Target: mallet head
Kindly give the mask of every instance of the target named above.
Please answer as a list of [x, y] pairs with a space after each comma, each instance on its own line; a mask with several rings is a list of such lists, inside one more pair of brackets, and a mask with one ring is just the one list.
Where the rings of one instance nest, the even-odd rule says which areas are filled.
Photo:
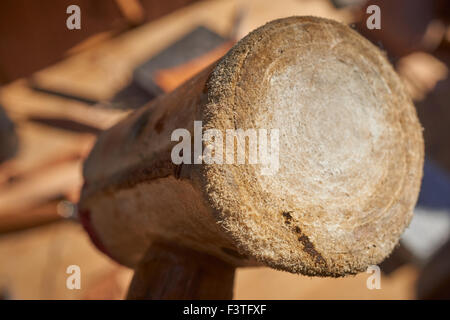
[[[396, 73], [380, 50], [347, 26], [327, 19], [308, 17], [293, 17], [273, 21], [252, 32], [235, 45], [222, 59], [174, 91], [158, 99], [102, 134], [85, 165], [84, 174], [86, 182], [81, 200], [82, 218], [96, 241], [116, 260], [129, 266], [135, 266], [153, 241], [162, 239], [214, 255], [235, 265], [248, 265], [257, 262], [282, 270], [310, 275], [341, 276], [366, 270], [367, 266], [380, 263], [395, 248], [401, 234], [410, 221], [419, 190], [422, 173], [424, 147], [421, 128], [413, 105]], [[249, 163], [250, 152], [245, 153], [245, 163], [174, 164], [171, 154], [176, 143], [170, 138], [175, 129], [184, 128], [194, 137], [194, 120], [202, 121], [203, 132], [214, 129], [222, 133], [225, 145], [227, 129], [266, 130], [267, 136], [278, 131], [278, 141], [267, 139], [269, 149], [278, 143], [278, 166], [271, 172], [264, 174], [262, 163]], [[202, 150], [217, 146], [211, 139], [203, 141]]]

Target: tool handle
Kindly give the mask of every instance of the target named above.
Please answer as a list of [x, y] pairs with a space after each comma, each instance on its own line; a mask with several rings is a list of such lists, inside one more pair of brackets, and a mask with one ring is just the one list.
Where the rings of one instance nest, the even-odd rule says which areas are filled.
[[168, 243], [153, 243], [137, 267], [127, 295], [127, 299], [147, 299], [151, 300], [158, 299], [232, 299], [233, 294], [234, 274], [235, 268], [227, 263], [217, 258], [191, 249]]

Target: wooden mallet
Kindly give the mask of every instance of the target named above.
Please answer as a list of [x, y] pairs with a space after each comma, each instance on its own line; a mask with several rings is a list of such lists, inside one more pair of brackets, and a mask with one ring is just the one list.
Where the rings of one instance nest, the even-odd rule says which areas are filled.
[[[380, 50], [347, 26], [330, 20], [312, 17], [291, 17], [270, 22], [249, 34], [234, 46], [224, 57], [172, 92], [141, 108], [100, 136], [84, 167], [85, 182], [79, 207], [81, 220], [96, 245], [111, 258], [136, 270], [127, 298], [167, 299], [211, 299], [232, 297], [234, 269], [239, 266], [266, 265], [280, 270], [312, 276], [342, 276], [365, 271], [369, 265], [378, 264], [389, 255], [412, 218], [412, 212], [419, 193], [424, 153], [422, 130], [413, 105], [396, 73]], [[175, 129], [187, 129], [194, 141], [194, 121], [202, 121], [203, 131], [214, 129], [224, 133], [229, 129], [253, 129], [278, 130], [278, 168], [271, 174], [262, 174], [263, 163], [249, 163], [250, 151], [245, 154], [245, 163], [173, 163], [173, 148], [181, 142], [172, 140]], [[209, 146], [210, 140], [200, 144], [203, 150]], [[199, 146], [194, 142], [191, 153]], [[191, 159], [191, 155], [179, 154]], [[232, 150], [237, 152], [237, 143]]]

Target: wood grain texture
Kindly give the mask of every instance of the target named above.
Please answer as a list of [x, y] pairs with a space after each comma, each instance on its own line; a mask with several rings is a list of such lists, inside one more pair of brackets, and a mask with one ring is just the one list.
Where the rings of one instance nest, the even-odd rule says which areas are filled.
[[233, 295], [234, 267], [212, 256], [206, 255], [190, 249], [167, 243], [153, 243], [144, 258], [140, 262], [136, 270], [128, 292], [127, 299], [232, 299]]
[[[291, 17], [270, 22], [252, 32], [235, 45], [222, 59], [176, 89], [139, 110], [100, 136], [84, 167], [85, 184], [80, 205], [84, 212], [88, 212], [95, 232], [111, 256], [125, 265], [136, 267], [153, 240], [162, 239], [213, 255], [237, 266], [261, 263], [282, 270], [316, 276], [340, 276], [365, 271], [368, 265], [380, 263], [392, 251], [410, 220], [420, 187], [424, 153], [422, 130], [413, 105], [396, 73], [380, 50], [346, 25], [327, 19], [312, 17]], [[193, 135], [193, 122], [202, 119], [204, 129], [216, 129], [224, 133], [227, 129], [280, 129], [280, 168], [274, 175], [262, 175], [260, 164], [191, 164], [175, 165], [170, 157], [174, 143], [170, 136], [176, 128], [185, 128]]]

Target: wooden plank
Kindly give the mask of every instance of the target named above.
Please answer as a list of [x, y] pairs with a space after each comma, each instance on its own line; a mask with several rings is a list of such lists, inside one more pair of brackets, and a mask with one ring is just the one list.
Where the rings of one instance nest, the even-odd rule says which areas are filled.
[[[131, 275], [132, 271], [113, 262], [97, 250], [81, 226], [75, 222], [64, 221], [22, 232], [12, 233], [0, 236], [0, 255], [2, 259], [0, 265], [0, 288], [6, 291], [10, 299], [81, 299], [88, 295], [94, 287], [107, 276], [120, 271], [116, 278], [110, 278], [112, 282], [116, 280], [117, 294], [116, 298], [123, 297]], [[81, 290], [69, 290], [66, 286], [67, 275], [66, 270], [69, 265], [78, 265], [81, 270]]]
[[156, 21], [148, 23], [70, 57], [65, 60], [35, 74], [33, 78], [34, 85], [45, 89], [82, 97], [95, 101], [101, 101], [109, 99], [129, 82], [133, 71], [136, 67], [198, 25], [204, 25], [221, 35], [228, 35], [231, 29], [236, 5], [235, 1], [222, 1], [205, 1], [199, 2], [174, 12]]
[[[353, 19], [349, 10], [336, 10], [328, 0], [320, 0], [312, 1], [284, 0], [282, 4], [268, 0], [247, 1], [241, 0], [216, 0], [198, 2], [176, 11], [155, 21], [148, 23], [108, 40], [35, 74], [33, 80], [38, 87], [74, 95], [97, 101], [108, 100], [129, 82], [133, 71], [136, 67], [198, 25], [203, 25], [223, 36], [227, 37], [233, 34], [239, 39], [255, 28], [273, 19], [295, 15], [313, 15], [331, 18], [348, 23]], [[236, 20], [238, 16], [242, 16], [237, 30]]]
[[4, 233], [14, 232], [38, 226], [63, 219], [63, 216], [58, 213], [58, 206], [61, 202], [61, 200], [52, 200], [41, 205], [25, 210], [14, 211], [9, 213], [4, 213], [0, 215], [0, 234], [6, 234]]
[[66, 161], [70, 161], [80, 159], [85, 157], [93, 145], [95, 138], [93, 135], [81, 134], [76, 134], [69, 132], [27, 122], [17, 124], [17, 131], [20, 143], [18, 153], [15, 158], [0, 165], [0, 192], [6, 188], [10, 188], [12, 182], [23, 179], [37, 171], [42, 170]]
[[[124, 297], [133, 271], [117, 265], [95, 248], [80, 225], [70, 222], [62, 222], [23, 232], [0, 236], [0, 257], [13, 257], [5, 260], [0, 264], [0, 287], [7, 290], [12, 299], [120, 299]], [[239, 268], [236, 275], [234, 299], [415, 299], [415, 281], [418, 275], [418, 269], [408, 265], [397, 270], [389, 276], [381, 276], [381, 290], [368, 290], [365, 283], [370, 274], [362, 273], [354, 277], [338, 278], [314, 278], [291, 274], [266, 268]], [[73, 264], [80, 266], [82, 277], [81, 290], [70, 290], [66, 288], [66, 280], [68, 276], [65, 272], [67, 267]]]
[[0, 215], [23, 211], [43, 203], [48, 200], [64, 196], [75, 202], [78, 200], [78, 194], [82, 184], [82, 177], [81, 172], [82, 164], [81, 160], [75, 160], [55, 165], [45, 170], [41, 170], [32, 174], [26, 179], [7, 185], [3, 185], [0, 191]]
[[2, 87], [0, 91], [0, 98], [4, 107], [8, 114], [16, 123], [34, 117], [65, 118], [103, 130], [109, 127], [128, 114], [121, 110], [113, 110], [90, 105], [86, 103], [36, 91], [30, 88], [25, 80], [19, 80], [7, 86]]
[[381, 290], [369, 290], [366, 284], [368, 277], [372, 274], [366, 273], [361, 273], [355, 276], [351, 276], [343, 278], [332, 278], [310, 277], [296, 275], [267, 268], [242, 268], [237, 271], [235, 282], [235, 299], [286, 299], [290, 300], [321, 299], [415, 299], [415, 282], [420, 272], [416, 267], [409, 265], [400, 268], [388, 276], [381, 274]]

